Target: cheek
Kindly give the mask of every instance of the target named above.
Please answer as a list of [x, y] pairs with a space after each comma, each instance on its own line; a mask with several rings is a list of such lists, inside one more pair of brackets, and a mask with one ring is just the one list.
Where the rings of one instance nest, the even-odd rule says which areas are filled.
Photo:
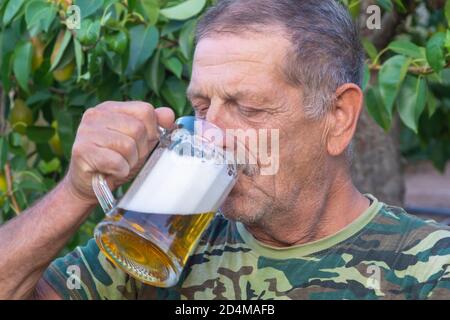
[[306, 135], [303, 137], [296, 137], [280, 146], [280, 150], [279, 171], [275, 178], [275, 187], [278, 198], [288, 194], [299, 192], [299, 190], [308, 186], [308, 182], [312, 176], [316, 175], [317, 171], [322, 167], [324, 147], [319, 144], [321, 142]]
[[288, 133], [287, 139], [279, 143], [283, 159], [293, 163], [307, 163], [316, 160], [318, 156], [323, 154], [326, 150], [326, 146], [322, 138], [322, 129], [316, 126], [310, 125], [306, 126], [301, 126], [296, 130], [292, 130], [290, 136]]

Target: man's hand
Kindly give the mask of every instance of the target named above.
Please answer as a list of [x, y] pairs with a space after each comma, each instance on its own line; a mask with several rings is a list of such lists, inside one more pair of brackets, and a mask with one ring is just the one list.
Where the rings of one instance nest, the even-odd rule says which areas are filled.
[[162, 108], [154, 109], [152, 105], [142, 102], [105, 102], [86, 111], [79, 126], [72, 152], [71, 162], [64, 182], [72, 193], [80, 199], [89, 203], [96, 203], [95, 195], [92, 188], [91, 181], [94, 174], [103, 173], [109, 185], [113, 189], [134, 177], [143, 165], [149, 154], [157, 144], [159, 136], [158, 125], [167, 128], [174, 123], [174, 112], [168, 108]]

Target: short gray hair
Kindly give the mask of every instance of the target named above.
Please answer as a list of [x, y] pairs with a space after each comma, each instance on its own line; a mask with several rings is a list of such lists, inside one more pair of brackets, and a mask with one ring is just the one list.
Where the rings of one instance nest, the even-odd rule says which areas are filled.
[[247, 31], [262, 32], [267, 31], [267, 26], [281, 26], [292, 44], [292, 49], [286, 53], [286, 62], [284, 66], [284, 73], [289, 83], [300, 86], [303, 90], [303, 101], [307, 115], [313, 118], [319, 118], [325, 114], [333, 104], [335, 91], [340, 86], [346, 83], [354, 83], [361, 86], [364, 58], [364, 54], [359, 37], [359, 33], [346, 8], [341, 4], [334, 0], [219, 0], [217, 4], [208, 10], [197, 25], [196, 38], [197, 43], [203, 38], [220, 33], [232, 33], [237, 34]]

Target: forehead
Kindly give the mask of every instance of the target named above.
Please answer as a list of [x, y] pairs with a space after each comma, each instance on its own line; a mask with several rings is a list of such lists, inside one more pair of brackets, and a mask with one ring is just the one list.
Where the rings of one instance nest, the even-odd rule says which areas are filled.
[[200, 87], [216, 85], [227, 86], [233, 86], [238, 85], [243, 86], [262, 85], [268, 82], [279, 81], [281, 76], [284, 60], [289, 47], [289, 43], [280, 33], [276, 32], [269, 33], [264, 32], [258, 33], [253, 32], [239, 35], [226, 34], [222, 34], [215, 36], [210, 36], [201, 40], [196, 47], [193, 64], [193, 69], [190, 87]]

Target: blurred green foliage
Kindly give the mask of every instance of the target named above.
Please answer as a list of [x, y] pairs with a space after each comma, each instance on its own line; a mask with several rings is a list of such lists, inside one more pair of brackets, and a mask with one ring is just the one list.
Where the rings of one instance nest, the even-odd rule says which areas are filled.
[[[430, 160], [439, 171], [443, 171], [450, 156], [450, 0], [377, 0], [376, 2], [386, 15], [398, 16], [400, 21], [391, 42], [381, 50], [376, 49], [370, 38], [363, 38], [363, 43], [368, 59], [366, 63], [363, 89], [365, 93], [365, 104], [369, 113], [378, 124], [387, 131], [391, 129], [394, 117], [397, 113], [402, 123], [400, 139], [402, 153], [408, 160]], [[360, 0], [342, 1], [348, 5], [355, 19], [359, 17], [362, 9]]]

